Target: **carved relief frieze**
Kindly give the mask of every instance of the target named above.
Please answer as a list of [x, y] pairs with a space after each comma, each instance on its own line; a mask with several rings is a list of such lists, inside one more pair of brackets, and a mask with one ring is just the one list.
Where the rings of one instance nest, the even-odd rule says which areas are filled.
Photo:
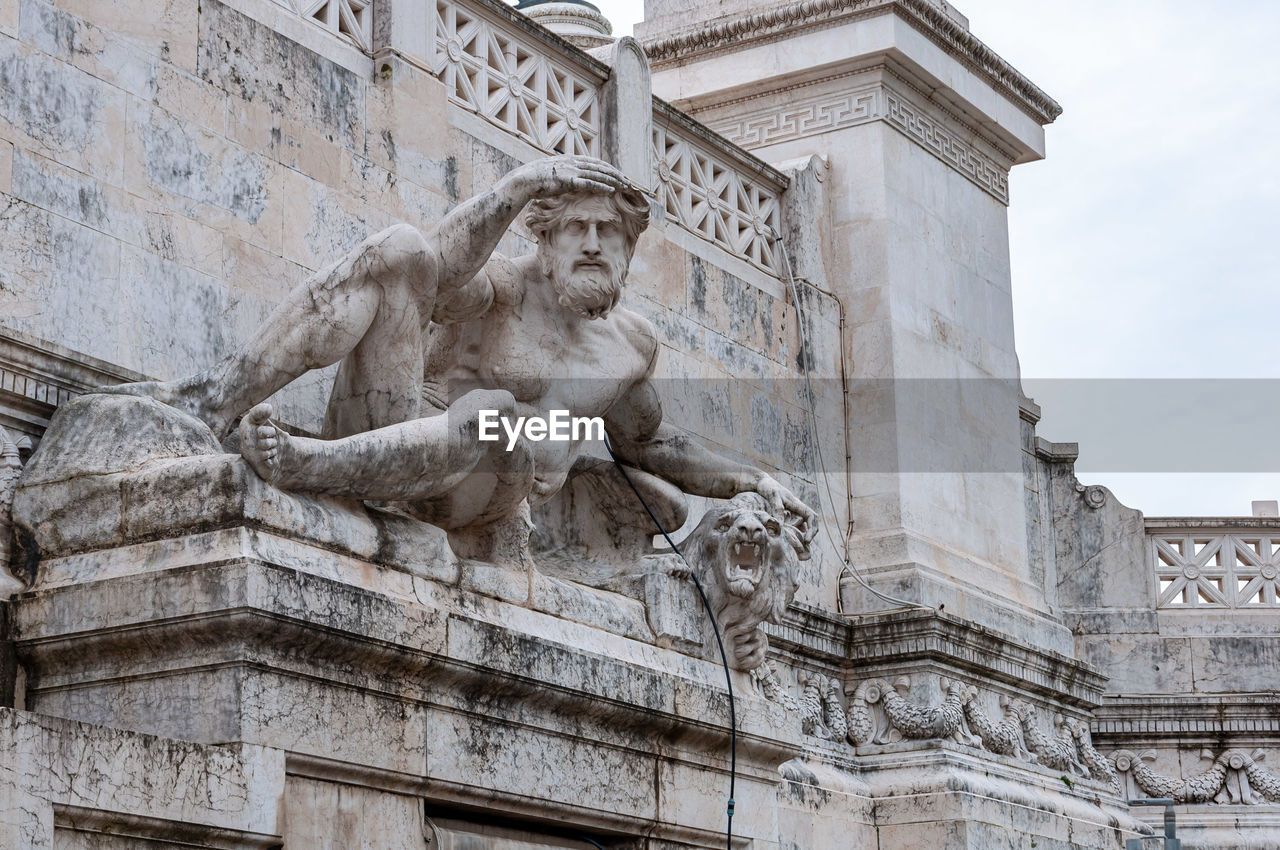
[[964, 711], [971, 730], [978, 735], [986, 749], [1001, 755], [1007, 755], [1031, 762], [1037, 761], [1037, 757], [1027, 749], [1023, 732], [1023, 719], [1026, 707], [1025, 702], [1001, 695], [999, 702], [1004, 714], [1000, 722], [993, 722], [981, 708], [975, 691], [972, 698], [965, 702]]
[[1157, 771], [1149, 765], [1157, 759], [1154, 749], [1136, 753], [1130, 750], [1119, 750], [1112, 754], [1111, 759], [1122, 780], [1128, 796], [1168, 797], [1181, 804], [1257, 805], [1280, 802], [1280, 777], [1263, 767], [1261, 763], [1266, 754], [1259, 750], [1248, 753], [1238, 749], [1228, 749], [1215, 756], [1209, 750], [1202, 757], [1213, 760], [1207, 770], [1188, 776], [1171, 776]]
[[735, 17], [727, 16], [648, 39], [643, 45], [654, 67], [685, 61], [691, 55], [706, 56], [720, 50], [734, 49], [748, 42], [765, 42], [790, 37], [807, 29], [832, 26], [863, 16], [892, 10], [909, 20], [932, 40], [1006, 95], [1026, 113], [1042, 123], [1049, 123], [1061, 114], [1061, 106], [968, 31], [967, 26], [955, 20], [942, 5], [931, 0], [806, 0], [762, 8]]
[[[771, 661], [751, 674], [766, 697], [798, 713], [802, 733], [823, 740], [847, 742], [857, 751], [864, 747], [891, 744], [905, 740], [948, 740], [1060, 773], [1065, 777], [1089, 779], [1103, 784], [1119, 797], [1123, 789], [1117, 766], [1094, 747], [1087, 720], [1053, 713], [1051, 732], [1042, 727], [1039, 709], [1028, 700], [1003, 694], [986, 696], [977, 686], [955, 679], [940, 677], [941, 701], [926, 702], [911, 696], [911, 680], [904, 675], [891, 683], [886, 679], [865, 679], [845, 691], [848, 704], [842, 703], [838, 678], [806, 670], [797, 671], [798, 699], [788, 693]], [[1003, 715], [995, 721], [983, 704], [993, 696]], [[1275, 777], [1259, 775], [1256, 783], [1272, 789], [1280, 789]]]
[[813, 672], [804, 671], [800, 674], [799, 681], [803, 688], [799, 703], [802, 729], [805, 734], [827, 740], [840, 741], [845, 739], [847, 734], [847, 723], [845, 710], [841, 698], [841, 686], [837, 679]]
[[1045, 733], [1036, 720], [1038, 711], [1035, 706], [1027, 705], [1020, 713], [1028, 748], [1036, 757], [1039, 763], [1051, 769], [1069, 772], [1075, 775], [1087, 777], [1091, 775], [1089, 770], [1085, 768], [1081, 760], [1079, 749], [1065, 718], [1061, 715], [1056, 715], [1053, 721], [1054, 729], [1053, 734]]

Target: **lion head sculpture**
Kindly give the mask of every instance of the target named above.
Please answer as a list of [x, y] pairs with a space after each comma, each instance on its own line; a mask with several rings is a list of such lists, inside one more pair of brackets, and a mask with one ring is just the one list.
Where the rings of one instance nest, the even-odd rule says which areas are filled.
[[778, 623], [797, 591], [796, 570], [798, 562], [807, 552], [797, 527], [770, 513], [764, 498], [754, 493], [745, 493], [708, 511], [682, 547], [703, 588], [721, 629], [731, 665], [740, 670], [753, 670], [764, 662], [768, 644], [766, 635], [758, 627], [764, 621]]

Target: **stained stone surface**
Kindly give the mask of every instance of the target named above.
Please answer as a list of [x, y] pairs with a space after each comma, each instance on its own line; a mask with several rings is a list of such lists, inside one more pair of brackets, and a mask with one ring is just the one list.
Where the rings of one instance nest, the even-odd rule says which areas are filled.
[[[48, 848], [210, 847], [690, 850], [723, 846], [731, 742], [726, 677], [691, 571], [726, 627], [737, 728], [736, 840], [764, 850], [863, 847], [1118, 849], [1160, 815], [1125, 806], [1127, 795], [1173, 794], [1187, 848], [1274, 848], [1280, 817], [1275, 691], [1276, 519], [1150, 519], [1073, 476], [1074, 447], [1036, 438], [1037, 408], [1018, 391], [1006, 225], [1009, 168], [1040, 157], [1057, 104], [969, 34], [963, 12], [936, 0], [842, 4], [653, 1], [640, 35], [583, 54], [500, 2], [324, 2], [307, 12], [269, 0], [0, 2], [0, 429], [0, 535], [16, 525], [0, 593], [0, 805], [0, 846]], [[550, 401], [546, 377], [604, 378], [578, 412], [603, 413], [638, 376], [649, 382], [675, 450], [662, 465], [624, 457], [659, 521], [689, 546], [690, 564], [672, 556], [601, 447], [543, 461], [537, 498], [512, 500], [504, 533], [472, 547], [372, 483], [403, 477], [403, 457], [299, 481], [272, 472], [286, 448], [418, 421], [451, 375], [414, 368], [421, 330], [450, 354], [508, 345], [502, 357], [454, 358], [446, 371], [494, 372], [512, 401]], [[557, 153], [606, 159], [610, 181], [648, 192], [649, 226], [621, 251], [627, 278], [605, 320], [570, 319], [540, 266], [565, 230], [520, 217], [527, 200], [575, 188], [526, 178]], [[308, 344], [343, 323], [287, 307], [300, 298], [348, 320], [363, 288], [342, 264], [371, 259], [381, 294], [397, 261], [449, 262], [452, 248], [480, 243], [457, 273], [382, 304], [402, 322], [355, 358], [362, 331], [318, 357]], [[759, 472], [821, 515], [813, 538], [758, 552], [771, 512], [713, 499], [761, 487]], [[86, 394], [93, 387], [214, 374], [257, 344], [271, 379], [212, 382], [237, 403], [209, 406], [180, 393]], [[705, 446], [736, 486], [686, 487], [692, 445]], [[400, 370], [414, 379], [379, 408], [377, 377]], [[598, 232], [604, 219], [593, 202], [566, 207]], [[865, 589], [854, 568], [877, 590], [927, 606], [903, 609]], [[655, 410], [644, 404], [613, 415], [623, 427]], [[280, 305], [277, 324], [288, 346], [261, 330]]]

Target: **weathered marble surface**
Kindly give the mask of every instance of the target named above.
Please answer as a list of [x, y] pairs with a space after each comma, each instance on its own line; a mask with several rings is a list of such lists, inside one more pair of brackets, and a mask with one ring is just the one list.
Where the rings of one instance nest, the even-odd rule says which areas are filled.
[[[573, 621], [574, 611], [480, 596], [468, 587], [365, 563], [361, 570], [314, 544], [247, 530], [231, 538], [225, 530], [54, 560], [56, 582], [18, 601], [15, 622], [19, 656], [30, 673], [26, 689], [29, 710], [204, 742], [238, 740], [286, 751], [285, 810], [300, 813], [334, 798], [339, 782], [367, 805], [339, 816], [349, 837], [404, 820], [420, 795], [440, 805], [477, 803], [512, 816], [561, 818], [585, 831], [616, 830], [699, 847], [718, 846], [727, 765], [727, 708], [719, 663], [660, 647], [603, 619]], [[1070, 790], [1052, 769], [965, 743], [917, 739], [854, 747], [830, 736], [735, 672], [739, 724], [738, 833], [764, 848], [825, 847], [832, 840], [894, 841], [953, 834], [976, 846], [1013, 818], [1047, 847], [1108, 848], [1138, 826], [1117, 811], [1104, 784], [1079, 774]], [[824, 679], [849, 682], [848, 663], [824, 644], [865, 646], [881, 670], [920, 669], [922, 686], [935, 681], [943, 657], [952, 676], [971, 676], [999, 656], [1008, 682], [1025, 681], [1022, 697], [1043, 702], [1047, 694], [1077, 688], [1087, 700], [1088, 670], [950, 620], [898, 615], [873, 629], [821, 615], [804, 624], [789, 615], [778, 634], [778, 684], [804, 702], [794, 671], [819, 669]], [[922, 821], [920, 808], [898, 801], [905, 786], [941, 807]], [[75, 561], [92, 558], [96, 583], [75, 580]], [[844, 712], [840, 689], [827, 688], [828, 708]], [[286, 823], [308, 837], [311, 820], [294, 816]], [[1043, 813], [1034, 825], [1023, 815], [1029, 806]], [[938, 699], [923, 686], [916, 702]], [[939, 640], [921, 653], [931, 629]]]
[[61, 848], [142, 846], [142, 842], [189, 842], [182, 846], [264, 848], [278, 845], [283, 826], [279, 799], [285, 783], [284, 752], [250, 744], [210, 746], [124, 731], [0, 707], [0, 749], [6, 756], [0, 763], [0, 846], [30, 850]]
[[[836, 542], [815, 540], [815, 558], [794, 564], [799, 604], [756, 628], [769, 635], [769, 663], [733, 678], [740, 700], [739, 833], [763, 850], [845, 846], [1115, 847], [1135, 830], [1085, 749], [1143, 737], [1133, 728], [1077, 735], [1103, 690], [1099, 672], [1071, 657], [1072, 635], [1057, 622], [1070, 594], [1113, 581], [1132, 540], [1116, 546], [1110, 519], [1078, 535], [1082, 559], [1054, 574], [1052, 526], [1091, 508], [1039, 502], [1047, 491], [1015, 462], [1038, 454], [1011, 388], [908, 405], [869, 391], [846, 409], [839, 376], [1012, 376], [1004, 215], [1009, 164], [1040, 155], [1045, 103], [963, 31], [962, 17], [933, 0], [858, 5], [817, 22], [813, 4], [788, 4], [772, 22], [751, 18], [752, 60], [733, 71], [738, 104], [698, 103], [699, 116], [796, 177], [786, 177], [648, 99], [647, 64], [632, 42], [609, 60], [631, 76], [595, 85], [607, 70], [525, 29], [518, 48], [582, 74], [581, 105], [603, 96], [600, 150], [634, 182], [661, 190], [655, 224], [639, 236], [620, 306], [653, 323], [663, 413], [744, 466], [770, 470], [813, 506], [821, 489]], [[450, 553], [442, 533], [381, 506], [269, 486], [236, 454], [124, 457], [131, 432], [94, 451], [129, 470], [31, 484], [29, 508], [79, 510], [66, 533], [32, 522], [27, 540], [42, 545], [38, 586], [12, 603], [19, 694], [48, 719], [58, 713], [208, 742], [247, 741], [284, 761], [283, 779], [260, 787], [261, 811], [282, 811], [289, 846], [386, 848], [386, 829], [420, 850], [423, 801], [637, 837], [659, 849], [722, 846], [728, 707], [688, 581], [652, 573], [621, 594], [581, 586], [582, 575], [507, 571]], [[96, 3], [23, 0], [0, 7], [0, 250], [0, 312], [8, 325], [162, 379], [195, 372], [247, 345], [263, 316], [336, 256], [401, 220], [426, 233], [468, 196], [491, 188], [534, 156], [546, 125], [481, 114], [451, 84], [459, 69], [425, 18], [436, 4], [378, 3], [377, 60], [270, 0]], [[1069, 612], [1089, 642], [1084, 656], [1137, 681], [1186, 682], [1177, 665], [1189, 658], [1216, 688], [1258, 673], [1274, 656], [1232, 639], [1153, 632], [1154, 612]], [[1150, 770], [1180, 780], [1206, 770], [1193, 749], [1225, 731], [1242, 752], [1266, 747], [1268, 703], [1226, 693], [1222, 728], [1193, 728], [1216, 710], [1212, 702], [1106, 706], [1170, 736]], [[937, 439], [944, 461], [979, 439], [978, 461], [1016, 461], [999, 476], [857, 476], [850, 509], [839, 447], [849, 424], [855, 465], [893, 443], [904, 457]], [[832, 616], [846, 523], [855, 522], [854, 564], [875, 568], [880, 587], [946, 606], [946, 614]], [[650, 549], [641, 525], [618, 524], [617, 534], [552, 534], [546, 549], [599, 584]], [[532, 513], [539, 518], [622, 510], [627, 492], [583, 477]], [[334, 366], [270, 401], [278, 419], [319, 432]], [[799, 292], [724, 247], [737, 239], [776, 251], [769, 220], [786, 236]], [[721, 91], [729, 49], [691, 57], [680, 84], [695, 98]], [[802, 360], [820, 377], [818, 421], [830, 475], [818, 470], [797, 371]], [[122, 733], [80, 729], [36, 754], [52, 766], [69, 753], [100, 753]], [[711, 152], [733, 167], [682, 185], [661, 169]], [[892, 715], [924, 737], [905, 737], [862, 683], [909, 681]], [[495, 34], [512, 19], [491, 4], [445, 0]], [[699, 5], [673, 0], [674, 18], [757, 11], [738, 0]], [[167, 812], [125, 792], [130, 814], [230, 825], [230, 818]], [[1219, 846], [1248, 846], [1227, 802], [1218, 814]], [[527, 254], [535, 236], [519, 224], [497, 240], [504, 256]], [[849, 97], [832, 126], [787, 119]], [[547, 90], [516, 92], [503, 72], [495, 96], [518, 95], [554, 111]], [[877, 612], [884, 605], [846, 583], [846, 609]], [[859, 62], [852, 75], [808, 74], [826, 60]], [[780, 74], [778, 91], [743, 91], [752, 75]], [[223, 745], [163, 744], [197, 761]], [[171, 432], [168, 439], [214, 450], [203, 436]], [[862, 708], [880, 725], [860, 744]], [[781, 30], [801, 18], [803, 50]], [[24, 372], [44, 393], [59, 376]], [[164, 416], [150, 416], [138, 434], [163, 432]], [[157, 783], [182, 767], [156, 760]], [[194, 842], [230, 843], [210, 828]], [[801, 306], [810, 345], [800, 351]]]
[[[292, 24], [269, 2], [171, 4], [156, 18], [132, 4], [119, 15], [88, 3], [69, 6], [27, 0], [6, 7], [13, 19], [4, 33], [6, 80], [14, 83], [0, 113], [0, 185], [13, 200], [4, 219], [5, 245], [0, 251], [0, 301], [7, 325], [160, 378], [193, 373], [242, 345], [275, 304], [330, 259], [398, 220], [426, 231], [464, 197], [489, 187], [535, 152], [503, 134], [450, 118], [445, 84], [393, 54], [372, 73], [367, 57], [295, 16]], [[705, 347], [700, 337], [708, 333], [724, 355], [762, 378], [784, 376], [795, 345], [795, 312], [770, 277], [695, 244], [705, 276], [693, 294], [685, 282], [693, 256], [656, 233], [637, 248], [646, 273], [635, 276], [627, 305], [663, 326], [663, 346], [680, 359]], [[305, 378], [272, 401], [283, 419], [317, 432], [332, 371]], [[647, 70], [633, 43], [610, 101], [629, 122], [650, 115]], [[631, 181], [649, 181], [649, 133], [615, 134], [610, 129], [603, 141]], [[426, 41], [426, 31], [413, 32], [408, 10], [387, 10], [386, 45]], [[86, 107], [56, 120], [28, 106], [44, 98]], [[529, 245], [527, 233], [504, 235], [502, 252], [514, 257]], [[715, 303], [728, 289], [747, 290], [730, 315]], [[728, 321], [753, 326], [740, 339], [729, 336]], [[797, 419], [794, 403], [778, 397], [785, 419]], [[750, 448], [752, 462], [772, 461], [772, 453]], [[682, 325], [680, 337], [667, 333], [674, 320]], [[724, 445], [724, 435], [703, 433]]]
[[11, 517], [13, 499], [22, 467], [17, 447], [4, 428], [0, 426], [0, 596], [7, 596], [22, 587], [24, 582], [13, 574], [10, 562], [13, 535]]
[[[203, 373], [174, 382], [127, 384], [106, 391], [157, 401], [207, 426], [203, 444], [189, 446], [185, 454], [207, 454], [238, 419], [239, 452], [262, 479], [285, 490], [389, 503], [406, 514], [445, 528], [458, 555], [529, 569], [530, 505], [543, 502], [560, 491], [590, 430], [565, 440], [546, 433], [486, 439], [482, 418], [550, 417], [557, 408], [569, 416], [598, 419], [611, 434], [612, 451], [623, 461], [697, 495], [724, 498], [747, 491], [759, 492], [780, 521], [789, 514], [806, 544], [816, 531], [816, 513], [764, 471], [715, 456], [665, 422], [653, 379], [658, 348], [656, 328], [637, 314], [617, 307], [638, 237], [648, 224], [648, 201], [605, 162], [585, 157], [557, 157], [519, 166], [489, 190], [455, 209], [426, 233], [403, 224], [376, 234], [290, 293], [247, 346]], [[138, 466], [131, 453], [165, 436], [135, 430], [136, 411], [113, 423], [105, 402], [86, 418], [78, 406], [61, 413], [32, 462], [29, 480], [44, 485], [44, 499], [73, 503], [76, 485], [60, 466], [74, 467], [77, 453], [100, 454], [84, 465], [85, 476], [121, 472]], [[274, 423], [267, 398], [304, 373], [340, 363], [320, 440], [291, 436]], [[514, 261], [492, 252], [527, 202], [526, 223], [539, 242], [537, 253]], [[18, 501], [18, 524], [45, 534], [75, 535], [73, 515], [50, 508], [29, 517], [26, 500]], [[163, 445], [161, 455], [179, 458], [185, 449]], [[76, 432], [93, 430], [93, 443], [79, 443]], [[125, 456], [116, 457], [116, 443], [132, 446]]]

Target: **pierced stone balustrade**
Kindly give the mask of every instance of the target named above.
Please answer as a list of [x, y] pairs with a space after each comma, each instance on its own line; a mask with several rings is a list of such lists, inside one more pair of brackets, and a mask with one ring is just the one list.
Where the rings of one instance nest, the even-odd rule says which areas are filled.
[[1156, 607], [1162, 609], [1195, 609], [1212, 608], [1254, 610], [1280, 607], [1276, 585], [1280, 578], [1280, 521], [1275, 518], [1186, 519], [1180, 518], [1148, 518], [1146, 525], [1148, 561], [1156, 583]]

